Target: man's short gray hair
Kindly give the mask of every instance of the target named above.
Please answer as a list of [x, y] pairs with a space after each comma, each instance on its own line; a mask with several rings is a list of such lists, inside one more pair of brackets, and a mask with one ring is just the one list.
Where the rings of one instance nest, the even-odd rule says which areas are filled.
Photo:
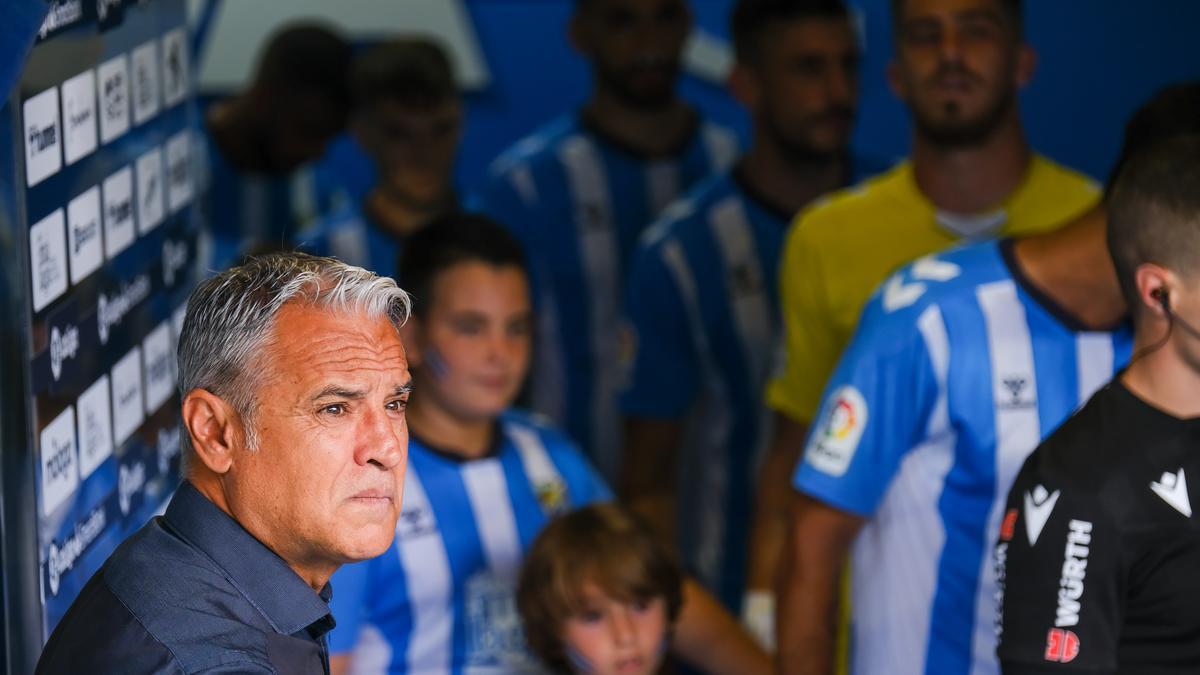
[[[261, 359], [274, 338], [274, 321], [285, 303], [297, 302], [338, 313], [387, 318], [398, 330], [411, 313], [411, 298], [393, 280], [331, 258], [286, 251], [257, 257], [201, 282], [190, 295], [178, 347], [179, 385], [182, 396], [195, 389], [204, 389], [222, 398], [242, 417], [248, 448], [257, 448], [257, 436], [253, 422], [256, 394], [266, 375]], [[181, 437], [184, 462], [190, 461], [192, 445], [186, 430]]]

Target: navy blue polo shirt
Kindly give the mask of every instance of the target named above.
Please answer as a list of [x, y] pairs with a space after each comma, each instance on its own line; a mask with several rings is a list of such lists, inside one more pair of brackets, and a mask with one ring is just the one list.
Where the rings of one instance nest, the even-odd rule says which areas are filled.
[[335, 624], [328, 605], [332, 589], [327, 583], [319, 595], [274, 553], [185, 481], [172, 499], [165, 515], [154, 519], [118, 547], [98, 572], [89, 580], [51, 636], [39, 661], [36, 673], [279, 673], [328, 674], [328, 653], [324, 636]]

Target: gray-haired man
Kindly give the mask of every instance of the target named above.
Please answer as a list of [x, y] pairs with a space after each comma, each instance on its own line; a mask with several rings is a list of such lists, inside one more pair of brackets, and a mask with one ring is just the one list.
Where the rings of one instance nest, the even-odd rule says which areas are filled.
[[409, 315], [409, 297], [390, 280], [330, 259], [291, 253], [265, 256], [204, 281], [191, 296], [179, 346], [186, 479], [165, 512], [120, 546], [88, 583], [50, 638], [38, 668], [38, 673], [328, 673], [324, 634], [331, 628], [329, 576], [342, 564], [380, 555], [391, 544], [400, 507], [407, 451], [406, 403], [411, 386], [405, 353], [396, 329]]

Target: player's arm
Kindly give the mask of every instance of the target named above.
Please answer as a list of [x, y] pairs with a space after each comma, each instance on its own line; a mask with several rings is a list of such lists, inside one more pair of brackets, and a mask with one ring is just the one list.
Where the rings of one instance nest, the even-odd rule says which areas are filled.
[[746, 590], [742, 611], [742, 621], [759, 642], [772, 651], [775, 647], [776, 598], [775, 593], [781, 561], [788, 535], [788, 518], [795, 495], [788, 479], [798, 462], [808, 430], [808, 425], [777, 411], [774, 415], [774, 433], [757, 478], [758, 489], [750, 535]]
[[683, 603], [675, 631], [674, 651], [682, 660], [714, 675], [767, 675], [772, 672], [770, 658], [719, 603], [695, 581], [689, 579], [684, 582]]
[[876, 299], [868, 306], [857, 332], [829, 383], [817, 422], [808, 438], [803, 457], [793, 472], [793, 486], [802, 496], [793, 498], [786, 544], [779, 567], [777, 635], [781, 672], [828, 675], [834, 666], [840, 579], [853, 540], [884, 497], [904, 457], [930, 432], [930, 415], [943, 391], [944, 374], [934, 368], [918, 311], [893, 312]]
[[628, 507], [639, 514], [673, 548], [676, 531], [676, 481], [672, 478], [677, 475], [679, 448], [683, 432], [683, 422], [676, 418], [633, 417], [626, 420], [620, 472], [620, 490], [622, 499]]
[[332, 654], [330, 657], [330, 675], [346, 675], [350, 672], [351, 660], [350, 654]]
[[802, 216], [787, 238], [780, 270], [780, 293], [784, 332], [782, 368], [766, 390], [766, 403], [776, 411], [774, 432], [760, 471], [748, 555], [746, 621], [748, 625], [773, 625], [773, 594], [777, 579], [778, 565], [786, 542], [793, 495], [790, 480], [801, 453], [826, 380], [839, 355], [839, 349], [824, 292], [823, 276], [818, 253], [803, 237], [804, 220]]
[[1028, 459], [1011, 490], [994, 557], [1001, 590], [997, 621], [1001, 631], [997, 652], [1005, 675], [1034, 675], [1058, 673], [1108, 674], [1117, 672], [1117, 651], [1123, 619], [1123, 558], [1130, 556], [1093, 488], [1085, 490], [1042, 468], [1054, 445], [1044, 445]]
[[800, 495], [793, 503], [784, 554], [779, 568], [777, 630], [779, 636], [778, 657], [780, 672], [799, 675], [827, 675], [832, 672], [835, 661], [834, 650], [837, 640], [840, 578], [846, 563], [851, 543], [865, 521], [864, 517], [837, 509], [805, 495]]
[[634, 260], [626, 288], [627, 329], [633, 352], [627, 387], [620, 398], [625, 420], [618, 488], [622, 501], [648, 521], [673, 549], [675, 543], [677, 480], [684, 426], [683, 419], [697, 389], [700, 366], [691, 326], [695, 324], [694, 307], [687, 303], [663, 261], [661, 246], [647, 242], [640, 247]]

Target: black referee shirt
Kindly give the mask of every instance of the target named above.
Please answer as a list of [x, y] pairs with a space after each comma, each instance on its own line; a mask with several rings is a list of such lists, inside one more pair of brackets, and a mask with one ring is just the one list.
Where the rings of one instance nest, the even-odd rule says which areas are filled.
[[1027, 459], [1010, 493], [996, 552], [1002, 586], [999, 654], [1005, 675], [1033, 673], [1113, 673], [1144, 675], [1200, 673], [1200, 511], [1200, 491], [1200, 419], [1178, 419], [1143, 402], [1117, 381], [1100, 391]]
[[51, 636], [39, 661], [37, 673], [141, 674], [146, 673], [267, 673], [328, 674], [328, 655], [324, 635], [335, 625], [327, 604], [332, 592], [328, 583], [319, 595], [277, 556], [187, 482], [182, 483], [163, 517], [154, 519], [118, 547], [80, 593]]

